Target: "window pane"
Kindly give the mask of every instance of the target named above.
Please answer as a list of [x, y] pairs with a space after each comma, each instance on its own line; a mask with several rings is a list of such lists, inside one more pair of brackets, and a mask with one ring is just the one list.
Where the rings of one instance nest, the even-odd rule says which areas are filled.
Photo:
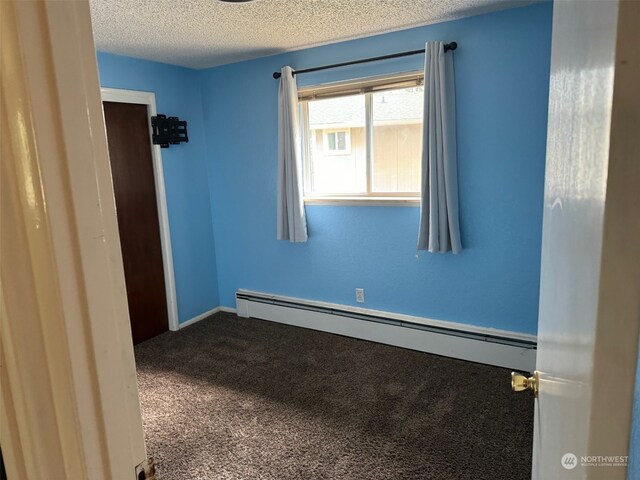
[[[313, 194], [341, 194], [366, 193], [366, 151], [365, 128], [365, 95], [355, 95], [308, 102], [309, 128], [307, 151], [305, 158], [306, 177], [307, 179], [306, 192]], [[348, 136], [351, 143], [349, 149]]]
[[412, 87], [403, 89], [374, 93], [372, 100], [373, 134], [372, 171], [372, 190], [376, 192], [420, 192], [420, 183], [422, 132], [423, 87]]
[[330, 150], [334, 150], [336, 149], [335, 140], [335, 133], [328, 133], [327, 135], [328, 145], [328, 149]]

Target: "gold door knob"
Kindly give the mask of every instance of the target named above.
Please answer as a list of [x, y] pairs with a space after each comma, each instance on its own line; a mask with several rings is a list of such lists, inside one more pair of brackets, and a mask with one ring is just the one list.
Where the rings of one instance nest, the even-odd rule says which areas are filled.
[[537, 397], [538, 391], [538, 373], [539, 372], [535, 371], [532, 376], [527, 378], [523, 375], [513, 372], [511, 374], [511, 387], [514, 392], [518, 392], [526, 390], [530, 390], [533, 391], [535, 397]]

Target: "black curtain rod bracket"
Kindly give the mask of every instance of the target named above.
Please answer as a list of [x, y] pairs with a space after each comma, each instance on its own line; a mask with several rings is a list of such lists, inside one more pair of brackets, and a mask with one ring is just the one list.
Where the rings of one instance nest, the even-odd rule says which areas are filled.
[[[359, 64], [382, 60], [402, 57], [420, 54], [424, 54], [426, 50], [422, 49], [423, 50], [416, 50], [403, 52], [358, 60], [310, 68], [292, 71], [292, 75], [313, 72], [327, 69]], [[457, 50], [457, 42], [452, 42], [444, 45], [444, 52]], [[281, 72], [273, 72], [273, 79], [279, 79], [281, 76]]]

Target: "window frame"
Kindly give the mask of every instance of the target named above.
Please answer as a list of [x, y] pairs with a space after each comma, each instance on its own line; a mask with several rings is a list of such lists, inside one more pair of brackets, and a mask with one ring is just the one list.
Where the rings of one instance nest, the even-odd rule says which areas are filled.
[[[300, 124], [303, 159], [304, 193], [303, 197], [305, 204], [325, 205], [346, 205], [415, 206], [420, 204], [420, 192], [378, 192], [372, 191], [373, 141], [373, 94], [385, 90], [395, 90], [424, 85], [424, 75], [422, 71], [412, 71], [398, 74], [366, 78], [300, 88], [299, 93]], [[365, 136], [366, 154], [365, 171], [367, 192], [342, 194], [330, 193], [310, 193], [313, 170], [313, 163], [309, 161], [311, 152], [310, 148], [311, 130], [309, 124], [309, 117], [308, 106], [309, 101], [351, 95], [364, 95], [365, 107]], [[346, 129], [328, 129], [326, 131], [343, 131]], [[325, 133], [323, 129], [323, 150], [325, 145]], [[349, 154], [351, 150], [347, 153], [333, 153], [334, 155]], [[349, 147], [351, 142], [349, 137]]]

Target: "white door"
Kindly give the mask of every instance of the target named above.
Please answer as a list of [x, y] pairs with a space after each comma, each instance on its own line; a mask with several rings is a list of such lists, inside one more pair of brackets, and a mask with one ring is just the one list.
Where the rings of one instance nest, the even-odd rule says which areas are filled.
[[640, 2], [562, 0], [554, 3], [553, 33], [543, 230], [537, 369], [539, 373], [539, 393], [535, 411], [533, 478], [541, 480], [581, 478], [625, 479], [629, 444], [640, 312], [640, 31]]

